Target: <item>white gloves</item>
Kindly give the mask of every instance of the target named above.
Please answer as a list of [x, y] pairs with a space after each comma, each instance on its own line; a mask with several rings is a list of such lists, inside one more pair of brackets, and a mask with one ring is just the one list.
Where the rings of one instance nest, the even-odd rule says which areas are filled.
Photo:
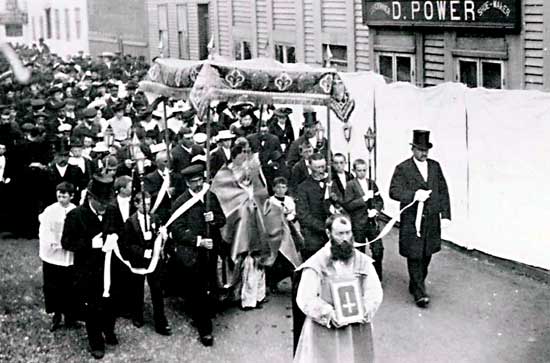
[[441, 219], [441, 229], [445, 229], [449, 228], [449, 227], [451, 223], [452, 222], [448, 219], [444, 218], [445, 219]]
[[162, 237], [162, 239], [166, 240], [167, 238], [168, 240], [168, 232], [166, 227], [165, 226], [162, 226], [159, 228], [159, 232]]
[[415, 201], [424, 202], [429, 198], [432, 191], [430, 190], [422, 190], [420, 189], [415, 192], [414, 199]]
[[378, 215], [378, 211], [375, 209], [369, 209], [367, 210], [368, 218], [373, 218], [377, 216]]
[[373, 190], [370, 190], [366, 191], [364, 196], [363, 197], [363, 201], [365, 201], [365, 202], [374, 197], [374, 193]]
[[203, 247], [209, 250], [211, 250], [213, 247], [213, 240], [210, 238], [201, 238], [201, 236], [198, 236], [198, 245], [199, 247]]
[[105, 244], [103, 245], [102, 250], [104, 252], [106, 252], [114, 250], [117, 244], [118, 239], [118, 235], [114, 234], [109, 234], [106, 238]]

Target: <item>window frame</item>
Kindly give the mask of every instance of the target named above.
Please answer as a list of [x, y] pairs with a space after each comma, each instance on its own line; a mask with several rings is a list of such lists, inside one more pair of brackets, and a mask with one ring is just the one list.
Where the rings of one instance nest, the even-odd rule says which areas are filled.
[[482, 64], [487, 63], [500, 64], [501, 80], [501, 89], [505, 89], [506, 83], [505, 60], [481, 57], [455, 57], [455, 64], [456, 78], [457, 82], [462, 83], [460, 75], [460, 61], [465, 61], [472, 62], [476, 63], [477, 79], [477, 88], [483, 87], [483, 77]]
[[[241, 60], [252, 59], [252, 43], [250, 40], [246, 39], [234, 39], [233, 46], [233, 57], [235, 60]], [[245, 48], [244, 43], [248, 43], [248, 47], [250, 58], [244, 58], [245, 56]], [[237, 59], [237, 55], [236, 51], [237, 47], [236, 48], [236, 43], [238, 43], [240, 48], [241, 58]]]
[[[296, 63], [296, 46], [293, 44], [284, 43], [280, 42], [275, 42], [274, 47], [275, 47], [274, 52], [274, 59], [282, 63], [288, 63], [293, 64], [291, 63]], [[290, 48], [294, 48], [294, 62], [288, 62], [288, 49]], [[277, 47], [282, 47], [282, 60], [277, 59]]]
[[378, 74], [382, 75], [380, 72], [380, 56], [392, 56], [392, 78], [391, 83], [398, 82], [408, 82], [404, 81], [397, 80], [397, 57], [409, 58], [411, 62], [411, 79], [409, 83], [416, 84], [417, 81], [416, 76], [416, 53], [400, 52], [389, 52], [385, 51], [383, 52], [375, 52], [376, 64], [376, 70]]

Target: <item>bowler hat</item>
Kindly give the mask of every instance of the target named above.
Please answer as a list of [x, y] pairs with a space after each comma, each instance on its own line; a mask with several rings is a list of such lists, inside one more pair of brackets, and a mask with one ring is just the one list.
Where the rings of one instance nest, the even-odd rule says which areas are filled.
[[106, 176], [95, 175], [90, 181], [87, 190], [88, 190], [88, 194], [100, 202], [105, 204], [111, 202], [113, 198], [114, 193], [113, 184], [113, 178]]
[[83, 118], [94, 118], [97, 114], [97, 110], [94, 108], [87, 108], [83, 110], [82, 110], [81, 114]]
[[423, 149], [426, 150], [431, 149], [433, 145], [429, 141], [429, 139], [430, 131], [424, 130], [413, 130], [413, 140], [411, 144], [413, 146], [419, 149]]

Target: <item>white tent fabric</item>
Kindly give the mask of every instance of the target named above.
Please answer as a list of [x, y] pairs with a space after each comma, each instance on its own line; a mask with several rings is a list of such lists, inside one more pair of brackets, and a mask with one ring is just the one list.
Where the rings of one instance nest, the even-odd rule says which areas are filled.
[[[452, 223], [449, 229], [443, 231], [443, 238], [470, 249], [476, 249], [499, 257], [550, 270], [550, 228], [548, 206], [550, 202], [550, 188], [546, 164], [550, 150], [550, 94], [534, 91], [493, 91], [482, 89], [469, 89], [461, 84], [449, 83], [429, 88], [419, 88], [407, 83], [384, 84], [376, 75], [368, 72], [341, 75], [356, 103], [356, 109], [351, 119], [353, 134], [351, 145], [352, 159], [367, 156], [362, 136], [373, 120], [372, 99], [376, 98], [377, 140], [377, 182], [386, 203], [386, 213], [393, 217], [398, 211], [398, 202], [389, 199], [388, 192], [391, 177], [397, 164], [411, 156], [410, 145], [413, 129], [427, 129], [431, 131], [431, 140], [434, 145], [429, 156], [440, 162], [449, 186], [452, 212]], [[340, 152], [345, 145], [339, 122], [332, 122], [333, 149]]]

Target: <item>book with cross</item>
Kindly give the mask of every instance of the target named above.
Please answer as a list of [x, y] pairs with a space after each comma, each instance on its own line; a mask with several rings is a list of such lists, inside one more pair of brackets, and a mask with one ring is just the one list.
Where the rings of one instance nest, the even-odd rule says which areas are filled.
[[359, 281], [356, 277], [355, 279], [335, 281], [331, 281], [330, 285], [337, 322], [341, 325], [346, 325], [363, 322], [364, 316], [364, 307], [362, 301], [362, 296]]

